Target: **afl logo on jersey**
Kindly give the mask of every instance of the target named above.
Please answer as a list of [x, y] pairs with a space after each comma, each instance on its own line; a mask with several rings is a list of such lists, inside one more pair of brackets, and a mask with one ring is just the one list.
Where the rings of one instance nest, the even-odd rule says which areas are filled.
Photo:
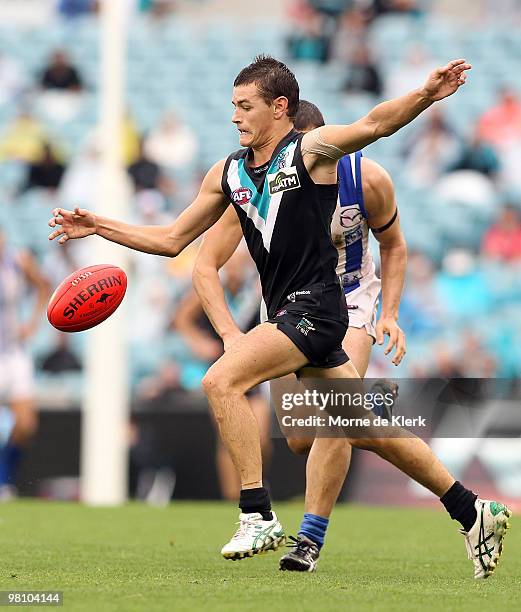
[[249, 188], [241, 187], [232, 193], [232, 199], [234, 203], [240, 206], [245, 205], [249, 203], [252, 197], [252, 192]]

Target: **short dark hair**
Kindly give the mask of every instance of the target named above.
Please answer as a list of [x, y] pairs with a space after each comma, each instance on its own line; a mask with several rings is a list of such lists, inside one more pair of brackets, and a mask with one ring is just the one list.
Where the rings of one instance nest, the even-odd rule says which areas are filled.
[[268, 55], [261, 54], [255, 57], [253, 62], [242, 70], [237, 76], [234, 82], [234, 87], [254, 83], [257, 87], [262, 97], [267, 104], [271, 104], [275, 99], [282, 96], [288, 98], [288, 107], [287, 114], [290, 119], [294, 119], [297, 113], [299, 102], [299, 86], [295, 76], [291, 70], [283, 63]]
[[320, 127], [326, 124], [321, 112], [317, 106], [310, 102], [305, 100], [300, 100], [298, 110], [294, 120], [294, 128], [298, 131], [303, 131]]

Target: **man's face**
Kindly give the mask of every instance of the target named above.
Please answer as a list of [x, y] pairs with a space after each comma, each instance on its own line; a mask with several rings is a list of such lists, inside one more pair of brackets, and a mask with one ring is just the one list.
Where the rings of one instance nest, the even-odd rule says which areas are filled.
[[260, 94], [255, 84], [251, 84], [234, 87], [232, 103], [236, 107], [232, 117], [232, 121], [237, 127], [240, 134], [240, 143], [242, 147], [250, 147], [261, 144], [267, 139], [275, 124], [275, 118], [274, 107], [267, 104]]

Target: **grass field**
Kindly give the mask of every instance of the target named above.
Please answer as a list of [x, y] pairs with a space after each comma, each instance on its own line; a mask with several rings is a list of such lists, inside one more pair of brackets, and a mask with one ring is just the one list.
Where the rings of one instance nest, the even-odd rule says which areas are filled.
[[[31, 501], [21, 501], [0, 506], [0, 590], [63, 590], [65, 609], [98, 611], [111, 610], [262, 610], [269, 612], [276, 610], [457, 610], [497, 609], [512, 610], [521, 608], [521, 530], [516, 529], [516, 516], [506, 539], [506, 550], [496, 573], [487, 581], [476, 583], [472, 578], [472, 563], [466, 559], [463, 539], [457, 532], [457, 526], [441, 511], [339, 506], [335, 511], [318, 572], [314, 575], [278, 572], [278, 552], [236, 562], [226, 561], [219, 556], [219, 549], [232, 532], [237, 515], [234, 506], [222, 503], [174, 503], [166, 510], [135, 504], [117, 509], [91, 509], [77, 505]], [[288, 532], [292, 533], [299, 526], [302, 504], [277, 504], [277, 511]]]

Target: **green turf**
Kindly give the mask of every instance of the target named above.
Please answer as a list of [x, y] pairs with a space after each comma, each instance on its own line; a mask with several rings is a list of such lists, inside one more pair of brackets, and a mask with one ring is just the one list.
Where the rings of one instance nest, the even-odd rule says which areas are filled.
[[[476, 583], [472, 578], [472, 564], [466, 558], [463, 540], [456, 527], [444, 513], [437, 511], [370, 508], [358, 506], [338, 506], [335, 511], [318, 572], [310, 575], [278, 572], [278, 552], [236, 562], [222, 560], [219, 549], [232, 533], [237, 516], [234, 506], [222, 503], [175, 503], [163, 510], [136, 504], [117, 509], [87, 508], [78, 505], [29, 501], [0, 505], [0, 590], [63, 590], [65, 609], [97, 611], [112, 610], [264, 610], [383, 610], [512, 610], [521, 608], [521, 530], [516, 530], [516, 516], [506, 539], [506, 551], [496, 573], [487, 581]], [[302, 504], [276, 504], [279, 517], [289, 532], [298, 528]]]

